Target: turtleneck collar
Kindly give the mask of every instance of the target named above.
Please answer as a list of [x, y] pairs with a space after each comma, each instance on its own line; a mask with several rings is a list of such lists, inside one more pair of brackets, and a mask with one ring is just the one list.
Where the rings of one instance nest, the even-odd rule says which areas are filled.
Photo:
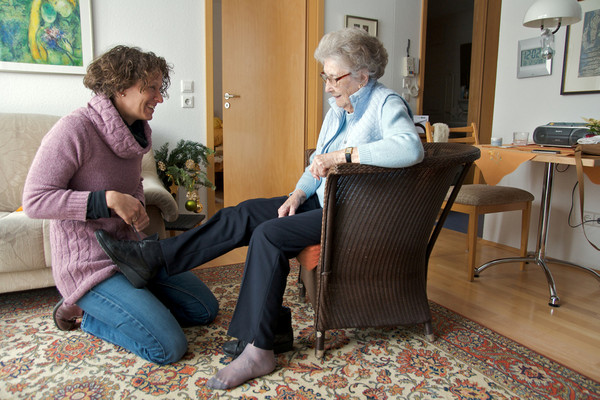
[[116, 108], [110, 99], [104, 95], [96, 95], [88, 102], [87, 111], [89, 118], [95, 126], [96, 130], [106, 145], [110, 147], [116, 155], [122, 158], [130, 158], [140, 156], [146, 153], [150, 150], [152, 144], [151, 135], [151, 130], [147, 121], [138, 121], [132, 125], [137, 125], [134, 129], [144, 136], [144, 140], [138, 141], [130, 128], [124, 121]]
[[[351, 95], [349, 97], [350, 103], [352, 104], [354, 111], [352, 114], [356, 117], [360, 117], [364, 112], [367, 106], [368, 101], [364, 101], [364, 99], [368, 99], [374, 87], [377, 82], [377, 80], [370, 78], [366, 85], [361, 88]], [[328, 99], [331, 108], [338, 112], [336, 113], [347, 112], [335, 103], [335, 99], [332, 97]]]

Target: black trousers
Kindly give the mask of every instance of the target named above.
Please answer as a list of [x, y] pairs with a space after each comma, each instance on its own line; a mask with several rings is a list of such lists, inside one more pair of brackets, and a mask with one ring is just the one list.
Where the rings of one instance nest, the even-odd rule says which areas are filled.
[[279, 218], [277, 211], [288, 197], [248, 200], [234, 207], [222, 209], [204, 224], [180, 235], [160, 242], [167, 265], [167, 273], [171, 275], [187, 271], [239, 247], [248, 246], [248, 250], [244, 274], [236, 308], [228, 330], [229, 335], [254, 344], [259, 348], [273, 349], [275, 323], [281, 309], [289, 270], [289, 259], [295, 257], [307, 246], [320, 243], [322, 216], [322, 209], [316, 196], [311, 196], [299, 209], [295, 215]]

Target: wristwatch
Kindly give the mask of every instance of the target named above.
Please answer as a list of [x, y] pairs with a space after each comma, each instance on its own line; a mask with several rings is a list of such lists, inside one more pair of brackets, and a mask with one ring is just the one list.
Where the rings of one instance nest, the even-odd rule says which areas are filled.
[[347, 163], [351, 163], [352, 162], [351, 155], [352, 155], [353, 147], [347, 147], [345, 150], [345, 158]]

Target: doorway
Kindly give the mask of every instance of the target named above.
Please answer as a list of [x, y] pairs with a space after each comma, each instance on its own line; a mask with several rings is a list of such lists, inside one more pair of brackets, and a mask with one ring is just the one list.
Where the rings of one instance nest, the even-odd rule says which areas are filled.
[[[457, 0], [450, 2], [442, 0], [422, 0], [423, 7], [421, 39], [421, 59], [424, 64], [420, 85], [424, 90], [418, 108], [421, 114], [428, 115], [431, 123], [441, 122], [453, 126], [464, 126], [474, 121], [478, 127], [480, 143], [489, 143], [492, 129], [501, 4], [501, 0]], [[466, 233], [468, 221], [465, 214], [452, 212], [445, 223], [447, 228]], [[481, 235], [484, 218], [480, 218], [479, 237]]]
[[[423, 4], [420, 59], [424, 66], [419, 83], [424, 90], [418, 101], [417, 108], [419, 114], [429, 115], [425, 110], [425, 101], [433, 123], [442, 122], [454, 125], [463, 121], [465, 107], [467, 111], [467, 123], [475, 122], [478, 128], [480, 143], [490, 143], [493, 115], [501, 7], [502, 0], [458, 0], [450, 2], [439, 0], [421, 0]], [[466, 61], [468, 54], [468, 37], [464, 34], [450, 34], [460, 38], [451, 49], [451, 54], [447, 59], [441, 56], [445, 54], [443, 50], [427, 49], [436, 45], [435, 41], [430, 42], [430, 31], [443, 30], [442, 26], [451, 25], [455, 19], [461, 22], [465, 27], [455, 26], [454, 30], [471, 28], [472, 32], [470, 58], [470, 65]], [[453, 74], [450, 78], [443, 73], [430, 73], [430, 68], [446, 67], [451, 61]], [[460, 62], [461, 44], [464, 62]], [[428, 16], [429, 12], [432, 16], [431, 22]], [[435, 59], [429, 63], [429, 58]], [[466, 78], [468, 74], [468, 87]]]
[[424, 83], [423, 114], [428, 115], [431, 123], [442, 122], [452, 127], [467, 125], [469, 101], [469, 89], [473, 26], [474, 0], [428, 0], [427, 17], [426, 45], [425, 79]]

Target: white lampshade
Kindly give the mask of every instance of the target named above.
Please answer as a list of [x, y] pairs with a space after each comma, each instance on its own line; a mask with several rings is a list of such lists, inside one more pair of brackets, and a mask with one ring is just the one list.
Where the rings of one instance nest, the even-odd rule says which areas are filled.
[[559, 25], [566, 26], [580, 21], [582, 17], [582, 10], [580, 4], [575, 0], [538, 0], [528, 9], [524, 17], [523, 23], [524, 27], [539, 28], [543, 25], [544, 28], [548, 28], [555, 27]]

